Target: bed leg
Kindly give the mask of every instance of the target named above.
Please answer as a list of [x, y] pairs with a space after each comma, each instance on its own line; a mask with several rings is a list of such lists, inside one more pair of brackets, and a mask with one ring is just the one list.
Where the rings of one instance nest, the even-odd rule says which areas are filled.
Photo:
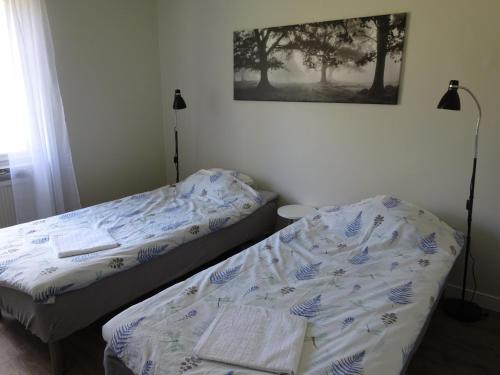
[[62, 346], [61, 341], [57, 341], [49, 343], [50, 360], [51, 360], [52, 375], [63, 375], [65, 371], [64, 364], [64, 359], [63, 350]]

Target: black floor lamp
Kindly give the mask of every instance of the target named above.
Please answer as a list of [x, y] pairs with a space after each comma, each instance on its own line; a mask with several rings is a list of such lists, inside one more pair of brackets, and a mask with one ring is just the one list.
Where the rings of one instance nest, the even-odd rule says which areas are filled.
[[448, 91], [444, 94], [439, 103], [437, 108], [458, 111], [461, 109], [460, 100], [458, 93], [459, 89], [466, 91], [472, 98], [477, 106], [478, 114], [476, 125], [474, 149], [474, 154], [472, 175], [470, 183], [470, 188], [469, 197], [466, 203], [466, 208], [468, 212], [467, 221], [467, 234], [465, 246], [465, 262], [462, 286], [462, 291], [461, 298], [450, 298], [445, 300], [444, 305], [444, 309], [447, 314], [456, 319], [461, 321], [472, 322], [481, 319], [482, 315], [482, 311], [480, 307], [471, 300], [466, 302], [465, 298], [466, 284], [467, 280], [468, 262], [470, 255], [472, 214], [473, 210], [476, 169], [478, 149], [478, 139], [481, 116], [481, 108], [479, 102], [471, 91], [467, 88], [459, 85], [459, 81], [453, 79], [449, 84]]
[[184, 109], [187, 107], [185, 102], [181, 95], [181, 93], [180, 89], [176, 89], [175, 92], [174, 98], [173, 107], [175, 114], [175, 125], [174, 129], [175, 133], [175, 153], [174, 158], [173, 160], [176, 167], [176, 182], [179, 182], [179, 163], [178, 144], [177, 115], [177, 111], [180, 110]]

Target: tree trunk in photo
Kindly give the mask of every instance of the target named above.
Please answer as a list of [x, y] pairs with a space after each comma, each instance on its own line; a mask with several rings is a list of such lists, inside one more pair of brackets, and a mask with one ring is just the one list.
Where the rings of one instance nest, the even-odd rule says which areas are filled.
[[267, 44], [267, 35], [263, 38], [261, 38], [258, 30], [254, 30], [254, 34], [256, 39], [258, 51], [259, 64], [258, 64], [260, 72], [260, 80], [257, 86], [257, 90], [264, 90], [271, 89], [272, 87], [269, 81], [268, 77], [268, 73], [269, 67], [267, 59], [268, 59]]
[[273, 88], [269, 81], [268, 76], [268, 68], [267, 63], [265, 63], [260, 65], [260, 80], [257, 86], [258, 89], [263, 90], [269, 89]]
[[323, 62], [321, 66], [321, 76], [320, 83], [327, 83], [327, 76], [326, 78], [327, 68], [328, 68], [326, 63]]
[[335, 70], [334, 68], [330, 68], [332, 69], [328, 70], [327, 79], [328, 81], [332, 82], [334, 81], [333, 76], [333, 74]]
[[383, 16], [376, 22], [377, 28], [377, 57], [374, 78], [372, 85], [369, 91], [372, 96], [379, 96], [384, 94], [384, 82], [385, 64], [387, 52], [387, 40], [389, 33], [390, 25], [390, 21], [389, 16]]

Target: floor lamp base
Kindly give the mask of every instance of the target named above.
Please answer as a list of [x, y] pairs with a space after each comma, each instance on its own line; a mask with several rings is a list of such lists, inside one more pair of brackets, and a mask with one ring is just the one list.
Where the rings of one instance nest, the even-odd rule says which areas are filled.
[[443, 307], [446, 314], [455, 319], [464, 322], [474, 322], [479, 321], [482, 317], [482, 311], [479, 305], [472, 302], [464, 301], [460, 299], [453, 298], [449, 298], [444, 301]]

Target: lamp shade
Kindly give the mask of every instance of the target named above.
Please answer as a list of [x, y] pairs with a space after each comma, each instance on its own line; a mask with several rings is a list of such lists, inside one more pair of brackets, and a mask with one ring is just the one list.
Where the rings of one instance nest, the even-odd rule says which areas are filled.
[[448, 90], [443, 96], [439, 102], [437, 109], [443, 109], [459, 111], [461, 109], [461, 105], [459, 95], [458, 96], [459, 81], [455, 80], [451, 80], [449, 84]]
[[173, 109], [175, 110], [179, 110], [184, 109], [187, 107], [185, 102], [181, 95], [181, 93], [180, 89], [176, 89], [175, 92], [173, 105]]

